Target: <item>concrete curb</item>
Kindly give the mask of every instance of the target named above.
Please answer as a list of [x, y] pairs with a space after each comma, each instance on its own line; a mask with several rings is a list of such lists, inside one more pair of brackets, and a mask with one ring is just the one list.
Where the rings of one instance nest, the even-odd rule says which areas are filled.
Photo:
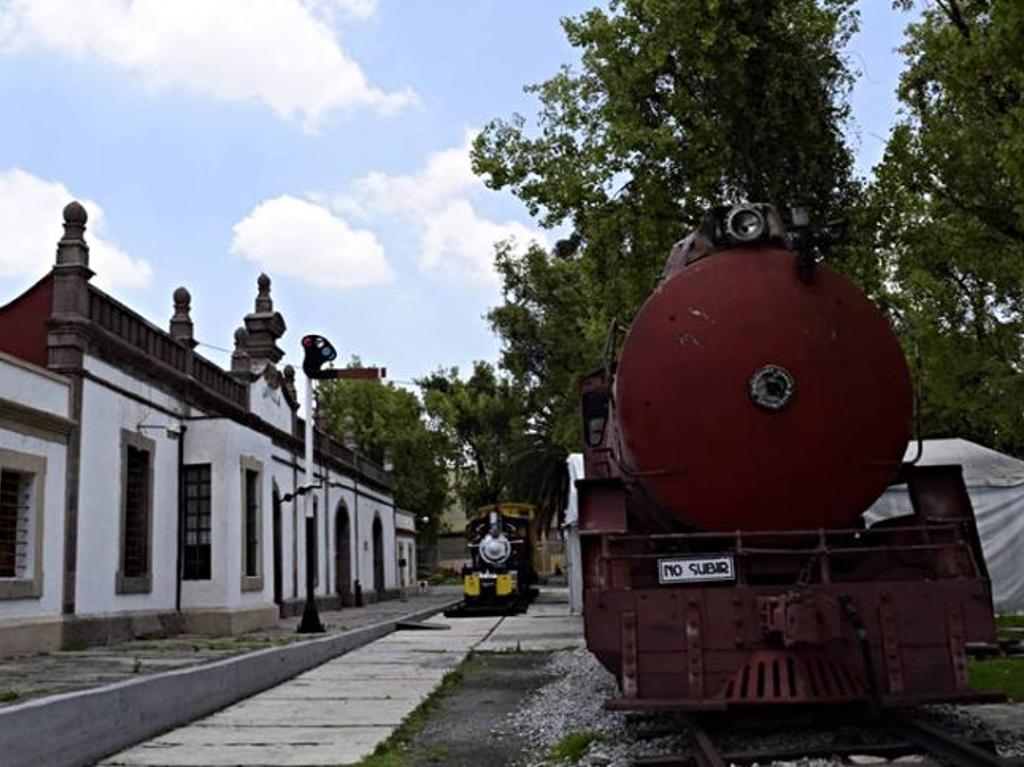
[[267, 689], [345, 653], [394, 632], [398, 622], [423, 620], [458, 602], [448, 603], [354, 630], [288, 646], [257, 651], [206, 664], [91, 689], [32, 700], [0, 710], [0, 763], [5, 767], [77, 767], [88, 765], [165, 731], [214, 712]]

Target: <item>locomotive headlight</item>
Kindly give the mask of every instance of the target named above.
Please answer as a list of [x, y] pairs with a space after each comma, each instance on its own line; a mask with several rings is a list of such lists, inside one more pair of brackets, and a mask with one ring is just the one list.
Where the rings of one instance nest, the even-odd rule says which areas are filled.
[[726, 233], [737, 242], [752, 242], [762, 237], [766, 229], [766, 223], [764, 215], [754, 207], [747, 205], [739, 205], [730, 210], [726, 218]]
[[489, 533], [481, 541], [479, 545], [479, 551], [482, 558], [489, 564], [496, 565], [503, 563], [509, 556], [511, 552], [511, 545], [507, 537], [500, 533], [496, 536]]

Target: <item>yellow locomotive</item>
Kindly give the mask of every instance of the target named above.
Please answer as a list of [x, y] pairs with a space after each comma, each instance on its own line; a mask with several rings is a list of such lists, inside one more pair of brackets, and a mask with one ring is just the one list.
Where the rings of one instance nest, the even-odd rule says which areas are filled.
[[535, 560], [537, 553], [535, 508], [529, 504], [501, 503], [478, 508], [476, 516], [467, 525], [466, 533], [471, 562], [463, 567], [463, 603], [445, 613], [451, 616], [460, 615], [504, 614], [524, 611], [536, 593], [537, 571]]

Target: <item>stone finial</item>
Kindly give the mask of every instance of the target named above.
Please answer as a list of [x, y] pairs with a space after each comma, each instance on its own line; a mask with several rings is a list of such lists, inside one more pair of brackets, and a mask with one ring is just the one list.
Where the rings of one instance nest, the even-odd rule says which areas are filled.
[[269, 276], [262, 272], [257, 279], [257, 284], [258, 292], [255, 301], [255, 313], [268, 313], [273, 311], [273, 303], [271, 295], [271, 280]]
[[58, 242], [56, 262], [57, 266], [79, 266], [88, 269], [89, 263], [89, 248], [84, 236], [88, 215], [84, 207], [78, 201], [72, 201], [63, 209], [63, 219], [64, 235]]
[[294, 409], [297, 405], [296, 372], [295, 368], [289, 364], [283, 368], [283, 379], [282, 388], [287, 392]]
[[194, 339], [194, 326], [190, 316], [191, 296], [186, 287], [180, 286], [173, 293], [173, 299], [174, 313], [170, 321], [169, 328], [170, 335], [177, 340], [185, 344], [193, 350], [198, 344]]
[[248, 376], [252, 374], [250, 356], [248, 349], [249, 334], [244, 327], [238, 327], [234, 334], [235, 348], [232, 354], [231, 361], [231, 372], [234, 374], [240, 374]]
[[276, 345], [287, 329], [284, 320], [279, 312], [274, 311], [271, 293], [271, 279], [265, 274], [260, 274], [257, 280], [258, 293], [255, 302], [255, 311], [244, 317], [244, 323], [249, 335], [248, 346], [254, 372], [259, 372], [268, 365], [273, 365], [280, 361], [285, 353]]

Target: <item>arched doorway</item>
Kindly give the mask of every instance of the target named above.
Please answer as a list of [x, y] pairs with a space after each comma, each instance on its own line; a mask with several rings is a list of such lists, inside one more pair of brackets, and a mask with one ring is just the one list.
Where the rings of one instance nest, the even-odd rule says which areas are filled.
[[378, 599], [383, 599], [385, 586], [384, 571], [383, 537], [382, 524], [379, 516], [375, 516], [372, 529], [373, 561], [373, 587]]
[[343, 605], [352, 605], [351, 590], [351, 536], [348, 511], [345, 502], [341, 501], [337, 506], [335, 524], [335, 579], [336, 591], [341, 597]]
[[273, 562], [273, 588], [274, 602], [280, 606], [283, 602], [283, 562], [282, 539], [282, 507], [280, 493], [275, 480], [272, 492], [272, 540]]

